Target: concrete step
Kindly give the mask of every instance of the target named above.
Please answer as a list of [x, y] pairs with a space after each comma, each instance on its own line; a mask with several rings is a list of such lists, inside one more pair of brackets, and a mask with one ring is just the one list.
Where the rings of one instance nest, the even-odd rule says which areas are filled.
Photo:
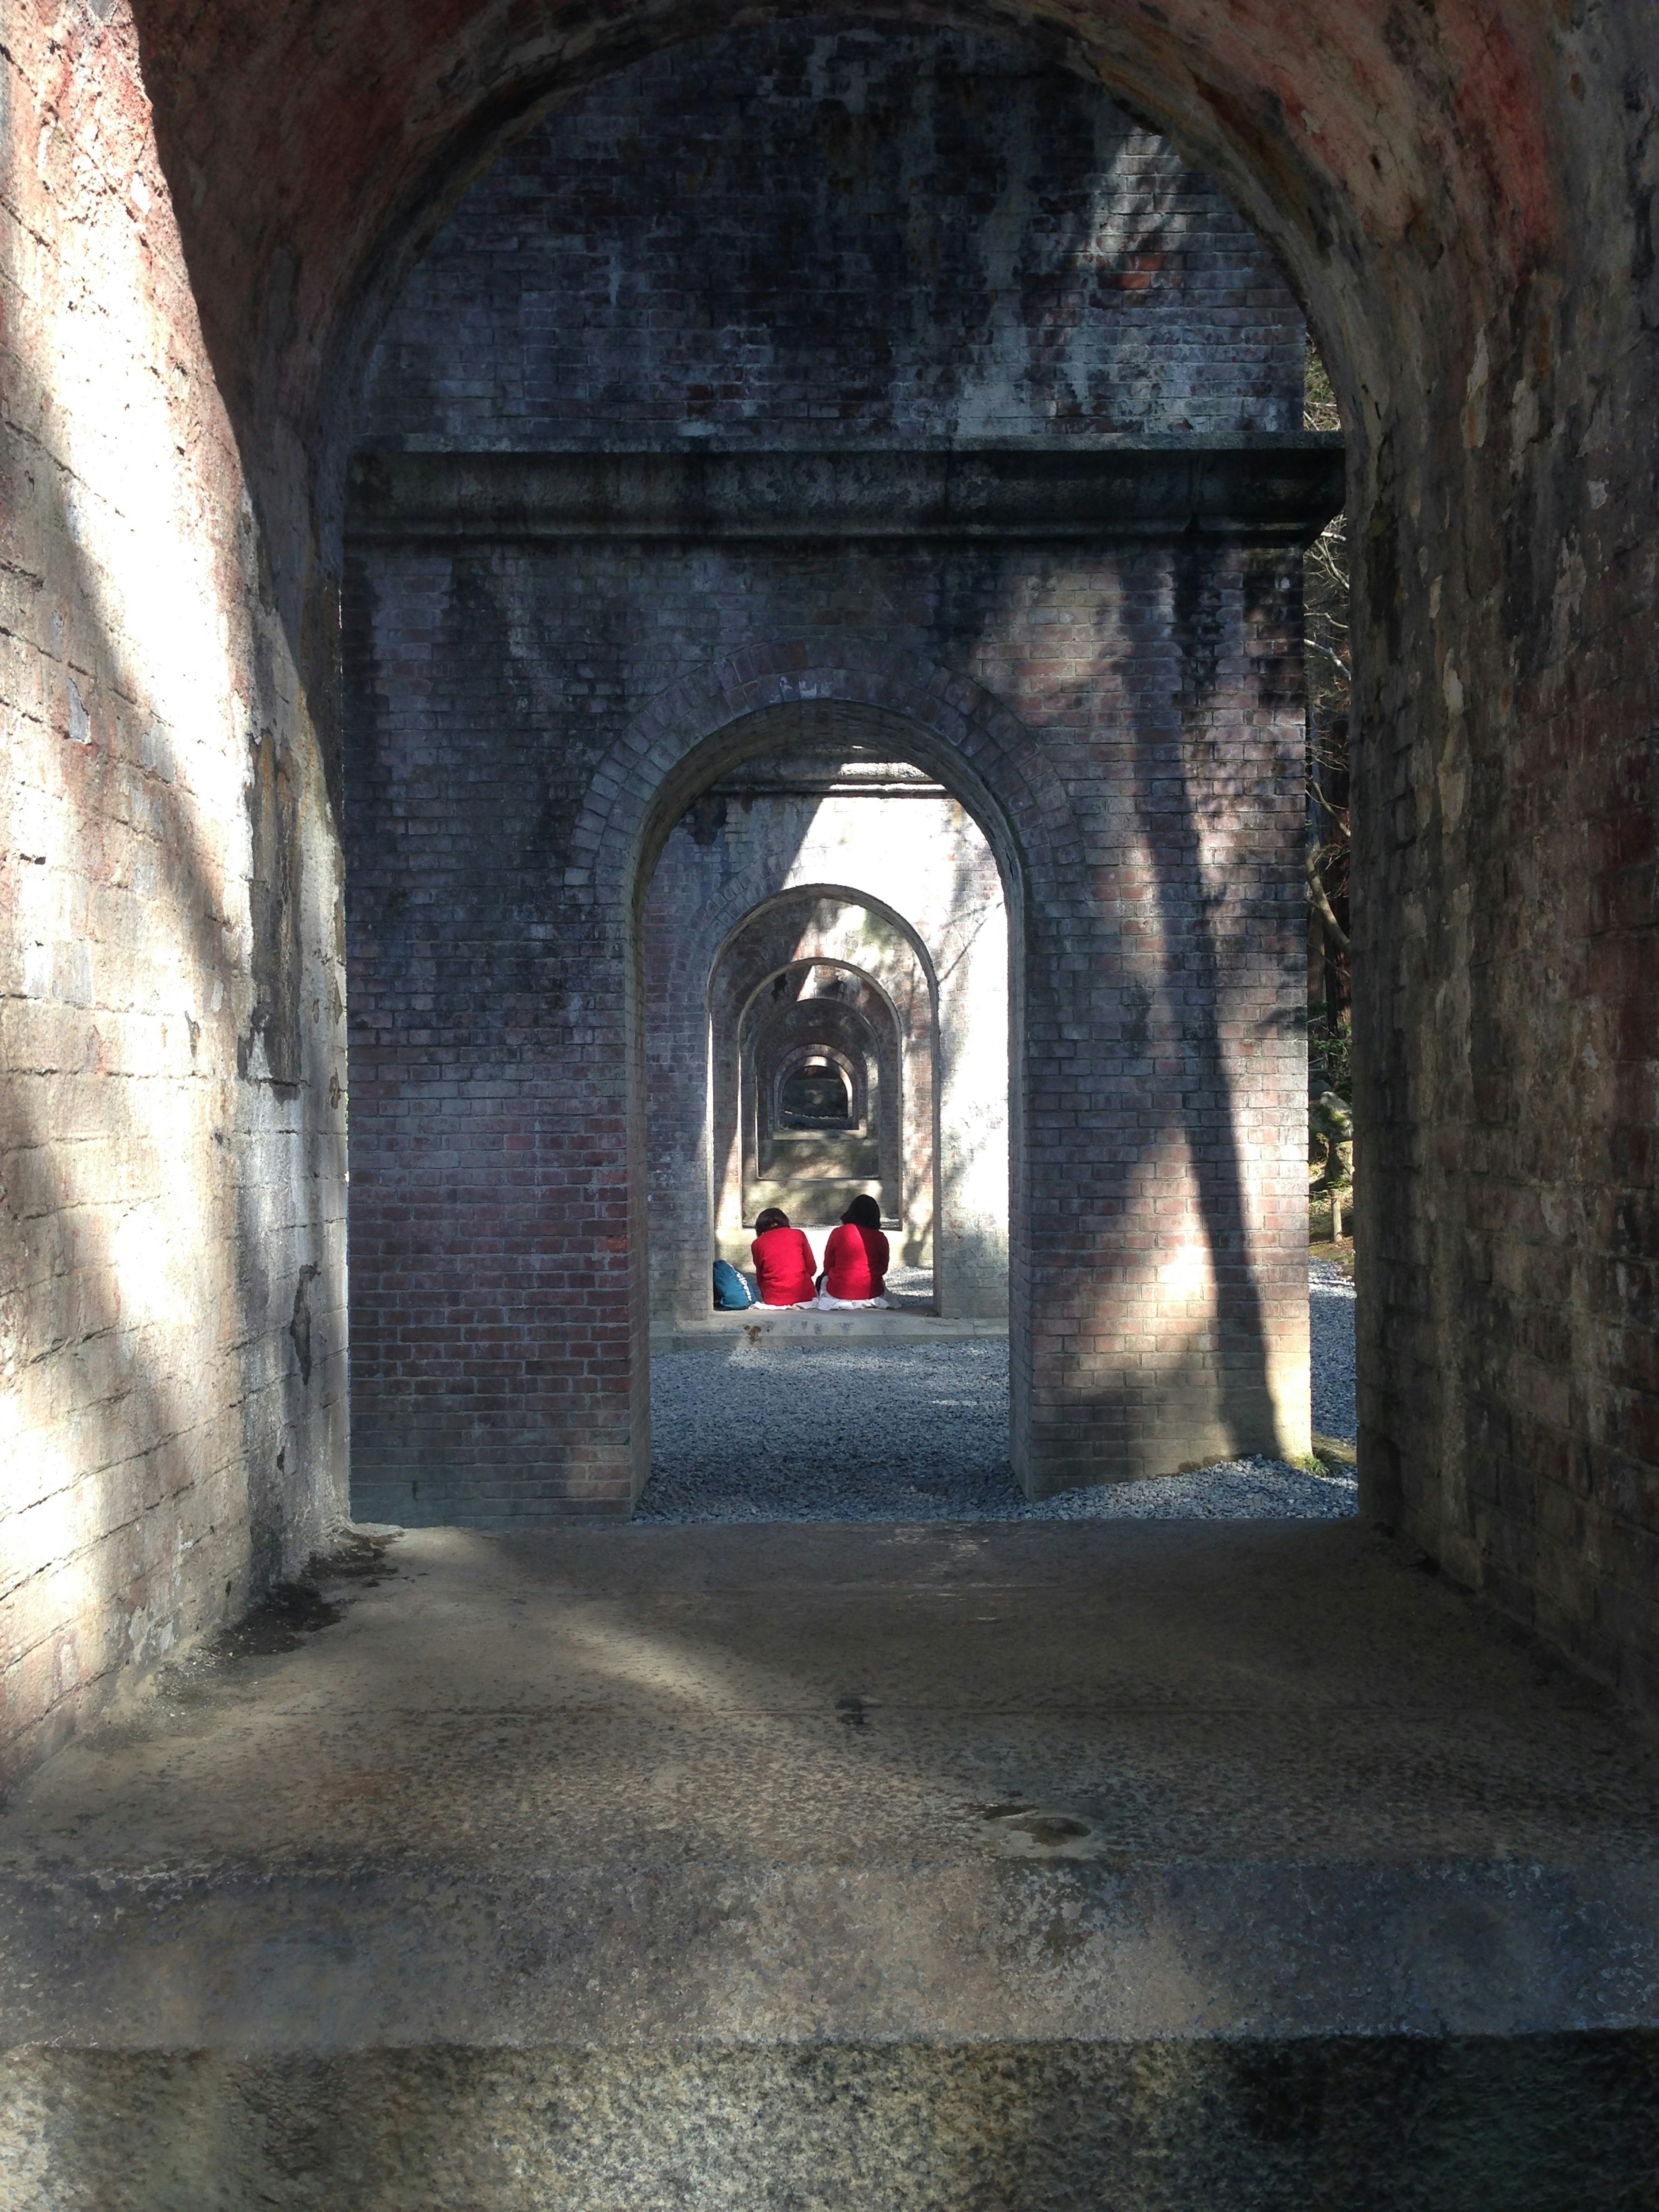
[[863, 2044], [382, 2047], [345, 2055], [32, 2051], [0, 2062], [0, 2091], [14, 2114], [4, 2144], [9, 2208], [26, 2212], [1644, 2212], [1654, 2204], [1656, 2039], [1649, 2037], [1540, 2036], [1513, 2039], [1380, 2038], [932, 2045]]
[[744, 1311], [713, 1315], [708, 1321], [653, 1332], [650, 1345], [653, 1352], [730, 1349], [735, 1343], [818, 1345], [864, 1341], [919, 1343], [1007, 1339], [1007, 1320], [944, 1316], [901, 1310], [833, 1310], [754, 1307]]
[[312, 1630], [276, 1614], [224, 1651], [198, 1654], [34, 1777], [0, 1820], [0, 2008], [9, 2090], [8, 2206], [817, 2206], [976, 2208], [1647, 2203], [1659, 2145], [1659, 1762], [1604, 1697], [1496, 1632], [1471, 1602], [1352, 1524], [1121, 1524], [586, 1528], [534, 1539], [411, 1531], [327, 1592], [341, 1617]]

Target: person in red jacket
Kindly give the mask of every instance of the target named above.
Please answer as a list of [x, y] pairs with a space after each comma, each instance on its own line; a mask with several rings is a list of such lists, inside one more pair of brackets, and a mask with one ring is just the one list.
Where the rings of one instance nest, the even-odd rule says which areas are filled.
[[889, 1243], [880, 1228], [880, 1207], [873, 1196], [865, 1194], [854, 1199], [827, 1243], [820, 1302], [843, 1304], [885, 1304], [884, 1279], [890, 1259]]
[[814, 1257], [810, 1242], [803, 1231], [791, 1226], [787, 1213], [778, 1207], [764, 1209], [756, 1219], [757, 1236], [751, 1244], [751, 1255], [763, 1305], [786, 1306], [811, 1303], [815, 1296]]

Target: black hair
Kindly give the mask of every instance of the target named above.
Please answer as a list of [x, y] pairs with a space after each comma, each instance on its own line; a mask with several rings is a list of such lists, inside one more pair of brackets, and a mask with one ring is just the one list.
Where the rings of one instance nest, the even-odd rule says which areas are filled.
[[878, 1203], [873, 1196], [865, 1193], [854, 1199], [842, 1218], [843, 1224], [879, 1231], [881, 1224], [881, 1213]]
[[757, 1218], [755, 1225], [757, 1235], [781, 1228], [787, 1228], [791, 1225], [787, 1213], [779, 1207], [769, 1207], [762, 1211]]

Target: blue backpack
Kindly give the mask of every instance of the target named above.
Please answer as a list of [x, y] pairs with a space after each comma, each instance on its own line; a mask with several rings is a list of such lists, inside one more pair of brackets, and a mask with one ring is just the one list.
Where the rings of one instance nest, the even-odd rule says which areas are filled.
[[746, 1282], [735, 1268], [724, 1260], [715, 1260], [713, 1269], [714, 1300], [716, 1310], [745, 1310], [758, 1301], [751, 1295]]

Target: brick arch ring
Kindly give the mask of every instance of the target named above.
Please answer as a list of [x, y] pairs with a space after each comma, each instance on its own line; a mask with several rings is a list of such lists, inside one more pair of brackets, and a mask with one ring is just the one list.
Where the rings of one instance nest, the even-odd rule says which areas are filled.
[[[938, 984], [933, 960], [915, 929], [899, 911], [869, 890], [830, 881], [809, 881], [777, 888], [775, 866], [763, 862], [734, 879], [704, 912], [705, 928], [677, 939], [670, 970], [674, 1002], [694, 1003], [704, 1010], [713, 981], [741, 933], [773, 908], [788, 902], [835, 902], [863, 908], [879, 916], [906, 942], [917, 962], [930, 1005], [937, 1006]], [[709, 972], [700, 986], [690, 981], [705, 963]]]
[[[699, 927], [677, 933], [669, 959], [665, 999], [671, 1011], [666, 1026], [677, 1059], [686, 1059], [699, 1048], [696, 1042], [714, 1013], [714, 997], [728, 958], [750, 929], [781, 907], [830, 902], [861, 908], [886, 923], [915, 965], [914, 986], [919, 989], [921, 1018], [932, 1030], [938, 1019], [938, 978], [931, 954], [912, 923], [896, 908], [869, 890], [829, 880], [811, 880], [778, 888], [774, 865], [763, 862], [733, 879], [699, 916]], [[905, 1034], [908, 1021], [881, 978], [850, 961], [833, 961], [867, 978], [880, 995], [898, 1035]], [[774, 969], [748, 987], [745, 1005], [778, 970]]]
[[980, 822], [1002, 871], [1012, 919], [1034, 882], [1050, 878], [1050, 870], [1031, 863], [1067, 836], [1066, 799], [1035, 734], [985, 687], [921, 655], [896, 655], [855, 640], [814, 638], [754, 649], [696, 672], [654, 696], [595, 769], [573, 832], [564, 889], [572, 903], [609, 908], [616, 926], [632, 933], [662, 838], [700, 789], [735, 762], [766, 749], [763, 724], [775, 710], [842, 707], [871, 711], [906, 726], [911, 748]]
[[861, 1103], [860, 1092], [868, 1086], [867, 1068], [861, 1070], [848, 1053], [838, 1043], [797, 1044], [788, 1048], [778, 1061], [768, 1091], [775, 1115], [779, 1110], [782, 1089], [796, 1070], [808, 1064], [815, 1057], [821, 1057], [836, 1068], [845, 1080], [850, 1107], [856, 1108]]
[[[875, 976], [848, 962], [830, 963], [869, 986], [878, 1008], [874, 1013], [860, 1007], [850, 1009], [849, 1030], [869, 1047], [863, 1073], [858, 1072], [848, 1050], [832, 1041], [799, 1042], [784, 1048], [781, 1056], [772, 1064], [772, 1073], [763, 1082], [759, 1069], [763, 1038], [750, 1031], [746, 1049], [754, 1054], [756, 1097], [769, 1097], [775, 1116], [778, 1109], [781, 1088], [790, 1069], [819, 1052], [837, 1061], [848, 1079], [850, 1096], [857, 1097], [868, 1085], [868, 1065], [872, 1057], [878, 1070], [884, 1042], [892, 1049], [895, 1066], [902, 1050], [905, 1028], [893, 1002]], [[749, 996], [738, 1015], [737, 1028], [740, 1040], [747, 1028], [756, 1003], [765, 986], [763, 981]], [[811, 961], [790, 965], [820, 965]], [[774, 973], [789, 973], [787, 967]]]

